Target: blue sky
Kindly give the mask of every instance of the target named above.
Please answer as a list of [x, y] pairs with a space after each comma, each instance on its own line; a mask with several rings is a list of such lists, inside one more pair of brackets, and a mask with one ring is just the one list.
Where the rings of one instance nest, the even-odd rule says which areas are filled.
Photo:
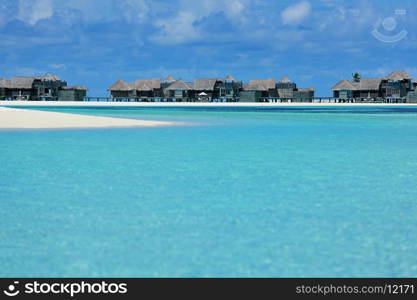
[[[299, 1], [275, 0], [95, 0], [0, 0], [0, 77], [39, 75], [43, 73], [55, 73], [73, 85], [82, 84], [88, 86], [90, 95], [104, 96], [109, 93], [105, 90], [117, 79], [131, 81], [141, 78], [164, 78], [170, 74], [177, 79], [191, 80], [195, 78], [225, 77], [228, 73], [241, 80], [289, 77], [301, 87], [316, 87], [318, 96], [328, 96], [332, 85], [341, 79], [350, 78], [352, 73], [356, 71], [367, 77], [380, 77], [392, 70], [404, 69], [417, 78], [416, 53], [417, 6], [413, 0], [369, 0], [349, 1], [337, 0]], [[394, 39], [397, 35], [402, 38], [395, 42], [378, 39], [372, 34], [376, 29], [383, 38]]]

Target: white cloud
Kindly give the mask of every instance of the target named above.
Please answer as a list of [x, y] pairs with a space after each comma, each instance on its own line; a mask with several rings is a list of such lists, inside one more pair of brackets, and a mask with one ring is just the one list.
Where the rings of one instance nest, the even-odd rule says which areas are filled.
[[78, 11], [82, 14], [83, 21], [90, 23], [106, 21], [110, 21], [120, 17], [121, 12], [119, 12], [118, 7], [122, 2], [121, 0], [105, 0], [107, 1], [99, 0], [53, 0], [55, 5], [54, 6], [55, 10], [59, 12], [65, 11], [69, 9]]
[[297, 25], [299, 24], [309, 16], [310, 16], [311, 12], [311, 4], [307, 1], [302, 1], [298, 3], [288, 7], [284, 10], [281, 14], [282, 21], [284, 25]]
[[161, 19], [156, 22], [156, 26], [161, 29], [161, 33], [152, 39], [159, 44], [179, 44], [192, 41], [199, 37], [199, 32], [193, 25], [196, 19], [195, 15], [189, 12], [182, 11], [177, 14], [173, 19]]
[[15, 2], [10, 0], [0, 0], [0, 28], [10, 20], [10, 17], [16, 15], [17, 7]]
[[73, 9], [81, 12], [84, 21], [90, 23], [119, 20], [123, 19], [130, 23], [144, 23], [147, 21], [151, 8], [152, 2], [148, 0], [105, 0], [107, 1], [99, 0], [73, 0], [69, 1], [61, 0], [53, 0], [55, 4], [55, 9], [58, 11], [63, 11], [66, 9]]
[[17, 19], [32, 25], [36, 24], [40, 20], [45, 19], [51, 17], [54, 13], [52, 0], [19, 0], [19, 9]]
[[145, 21], [147, 17], [149, 11], [149, 7], [147, 2], [144, 0], [119, 0], [118, 4], [122, 13], [124, 17], [128, 22], [135, 23], [141, 23]]
[[205, 34], [195, 27], [195, 23], [211, 14], [221, 12], [230, 20], [233, 22], [243, 22], [242, 14], [250, 0], [202, 0], [198, 1], [192, 0], [181, 0], [177, 15], [170, 18], [163, 18], [156, 21], [155, 24], [160, 30], [159, 34], [152, 38], [152, 40], [158, 43], [167, 44], [172, 43], [179, 44], [196, 40]]
[[239, 0], [230, 0], [225, 2], [225, 14], [229, 17], [233, 18], [234, 17], [240, 17], [245, 7], [245, 5]]
[[246, 0], [201, 0], [197, 1], [193, 0], [181, 0], [180, 2], [181, 10], [191, 12], [195, 15], [197, 19], [210, 15], [211, 13], [222, 12], [229, 18], [241, 16], [240, 15], [243, 11], [245, 7], [245, 3], [250, 1]]
[[347, 35], [351, 38], [354, 36], [358, 38], [360, 37], [365, 40], [372, 38], [372, 29], [379, 25], [378, 22], [380, 18], [378, 14], [378, 8], [371, 2], [363, 0], [359, 2], [354, 6], [347, 6], [345, 4], [334, 1], [327, 1], [326, 6], [328, 9], [324, 12], [318, 13], [314, 16], [317, 24], [317, 29], [321, 32], [325, 32], [330, 39], [339, 39]]

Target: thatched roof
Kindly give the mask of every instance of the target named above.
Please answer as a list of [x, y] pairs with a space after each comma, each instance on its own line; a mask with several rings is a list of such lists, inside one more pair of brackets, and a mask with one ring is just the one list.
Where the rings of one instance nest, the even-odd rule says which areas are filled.
[[172, 76], [168, 76], [165, 80], [167, 82], [174, 82], [175, 81], [173, 77]]
[[384, 80], [391, 80], [396, 81], [409, 80], [413, 79], [409, 74], [404, 71], [397, 71], [393, 72], [389, 75], [386, 77], [382, 79]]
[[250, 86], [261, 86], [265, 88], [267, 90], [271, 89], [275, 89], [276, 85], [276, 83], [275, 79], [269, 79], [265, 80], [251, 80], [249, 83]]
[[0, 88], [5, 88], [7, 83], [7, 80], [3, 78], [0, 78]]
[[61, 87], [61, 89], [66, 90], [83, 90], [87, 91], [88, 89], [87, 87], [79, 85], [80, 86], [69, 86]]
[[161, 88], [161, 80], [159, 79], [149, 79], [145, 80], [137, 80], [134, 82], [130, 83], [124, 82], [126, 81], [120, 80], [117, 81], [107, 90], [112, 91], [131, 91], [135, 90], [140, 91], [152, 91], [152, 90]]
[[281, 77], [280, 83], [291, 83], [292, 81], [287, 77], [283, 77], [282, 79]]
[[362, 79], [358, 82], [353, 82], [356, 86], [359, 91], [378, 90], [379, 90], [381, 83], [382, 80], [380, 79]]
[[117, 80], [113, 85], [108, 88], [109, 91], [132, 91], [133, 89], [128, 83], [122, 80]]
[[360, 91], [379, 90], [381, 83], [382, 79], [368, 79], [364, 78], [359, 81], [358, 82], [353, 80], [342, 80], [333, 87], [332, 90], [336, 91], [345, 90]]
[[219, 81], [219, 79], [197, 79], [194, 83], [194, 90], [203, 91], [210, 91], [214, 90], [214, 87], [217, 81]]
[[32, 89], [33, 83], [36, 78], [34, 77], [13, 77], [9, 82], [8, 86], [6, 86], [7, 88], [16, 89]]
[[234, 77], [230, 75], [227, 75], [225, 79], [223, 80], [230, 81], [235, 81]]
[[61, 80], [58, 76], [49, 74], [45, 74], [47, 75], [39, 76], [33, 76], [29, 77], [23, 76], [18, 76], [14, 77], [10, 80], [4, 79], [5, 78], [0, 79], [0, 87], [11, 89], [32, 89], [34, 80], [49, 81], [59, 81]]
[[345, 90], [354, 90], [356, 89], [354, 85], [351, 84], [351, 81], [347, 80], [340, 80], [336, 85], [332, 87], [332, 90], [336, 91]]
[[193, 88], [193, 86], [181, 80], [177, 80], [167, 87], [165, 90], [192, 90]]
[[58, 81], [62, 80], [56, 75], [50, 74], [46, 74], [43, 76], [39, 77], [35, 77], [35, 79], [38, 79], [44, 81]]
[[315, 90], [315, 88], [299, 88], [298, 91], [303, 92], [314, 92]]
[[134, 83], [134, 89], [136, 89], [138, 91], [152, 91], [152, 90], [161, 88], [161, 80], [159, 79], [147, 79], [145, 80], [136, 80]]
[[85, 86], [80, 85], [76, 86], [73, 86], [73, 89], [78, 90], [83, 90], [88, 91], [88, 88]]
[[268, 90], [265, 86], [257, 84], [245, 83], [244, 83], [242, 87], [244, 91], [266, 91]]

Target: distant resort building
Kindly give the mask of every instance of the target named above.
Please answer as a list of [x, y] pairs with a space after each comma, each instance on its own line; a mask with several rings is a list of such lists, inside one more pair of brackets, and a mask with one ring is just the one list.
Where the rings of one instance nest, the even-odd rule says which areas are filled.
[[191, 89], [190, 93], [192, 97], [191, 101], [195, 101], [206, 102], [210, 101], [214, 99], [218, 99], [220, 90], [220, 87], [223, 83], [221, 79], [217, 79], [216, 78], [212, 79], [198, 79], [194, 81], [192, 91]]
[[278, 83], [275, 79], [259, 80], [252, 80], [248, 83], [243, 85], [243, 92], [241, 92], [241, 96], [240, 101], [247, 102], [254, 102], [252, 101], [258, 102], [262, 99], [273, 99], [271, 100], [279, 99], [280, 101], [291, 102], [312, 102], [315, 95], [315, 89], [311, 88], [297, 88], [297, 84], [293, 82], [287, 77], [283, 77]]
[[249, 83], [243, 83], [242, 90], [240, 94], [240, 102], [259, 102], [262, 98], [277, 97], [277, 93], [275, 79], [267, 79], [265, 80], [250, 80]]
[[145, 98], [154, 97], [162, 97], [162, 88], [160, 79], [147, 79], [145, 80], [137, 80], [133, 82], [129, 83], [122, 80], [117, 81], [108, 89], [111, 93], [112, 97], [117, 98], [132, 98], [136, 97], [140, 98], [141, 97]]
[[224, 78], [202, 78], [191, 81], [186, 81], [169, 76], [165, 79], [139, 79], [132, 82], [127, 82], [123, 80], [117, 80], [108, 89], [110, 96], [104, 97], [87, 97], [87, 88], [83, 86], [68, 86], [66, 81], [62, 80], [56, 75], [47, 74], [43, 76], [21, 77], [14, 77], [10, 79], [0, 78], [0, 100], [58, 101], [125, 101], [148, 102], [302, 102], [338, 103], [345, 102], [413, 103], [417, 103], [417, 80], [403, 71], [396, 71], [383, 78], [362, 78], [358, 73], [354, 74], [353, 79], [339, 81], [332, 89], [333, 97], [315, 97], [315, 88], [298, 88], [296, 83], [285, 76], [278, 81], [274, 79], [256, 79], [245, 82], [240, 81], [229, 75]]
[[88, 90], [85, 86], [63, 86], [65, 87], [61, 87], [58, 91], [58, 101], [84, 101], [86, 94]]
[[232, 76], [228, 75], [227, 77], [223, 79], [219, 78], [215, 79], [196, 79], [193, 85], [192, 96], [192, 100], [201, 101], [211, 101], [217, 99], [225, 101], [237, 101], [239, 96], [239, 92], [242, 86], [242, 83], [235, 80]]
[[358, 73], [353, 80], [342, 80], [335, 85], [332, 89], [334, 98], [346, 99], [367, 100], [383, 99], [386, 101], [399, 102], [397, 101], [417, 102], [415, 94], [416, 94], [417, 81], [404, 71], [396, 71], [383, 78], [376, 78], [372, 79], [366, 78], [361, 78]]
[[21, 77], [13, 77], [11, 80], [0, 78], [0, 99], [5, 100], [21, 100], [44, 101], [83, 101], [87, 91], [87, 88], [83, 86], [75, 86], [71, 87], [67, 86], [67, 82], [62, 80], [56, 75], [47, 74], [43, 76]]
[[170, 76], [163, 81], [157, 79], [145, 80], [140, 80], [130, 83], [120, 80], [116, 81], [109, 89], [112, 98], [135, 98], [139, 101], [147, 101], [150, 99], [165, 100], [187, 102], [250, 102], [273, 101], [282, 97], [285, 101], [304, 102], [312, 102], [314, 95], [314, 89], [310, 88], [306, 89], [298, 89], [295, 83], [286, 78], [277, 83], [275, 79], [259, 80], [252, 80], [247, 83], [235, 80], [233, 76], [229, 75], [224, 78], [197, 79], [192, 82], [188, 82], [181, 80], [175, 80]]
[[181, 80], [177, 80], [175, 81], [171, 81], [166, 83], [164, 90], [164, 96], [168, 98], [173, 98], [178, 99], [181, 101], [187, 102], [191, 100], [192, 99], [194, 86], [192, 82], [185, 82]]
[[109, 89], [112, 98], [136, 98], [139, 100], [146, 100], [150, 98], [163, 98], [174, 99], [177, 101], [189, 102], [196, 101], [206, 102], [211, 101], [214, 99], [226, 99], [231, 101], [237, 99], [241, 87], [241, 83], [234, 80], [233, 77], [229, 76], [224, 79], [212, 78], [214, 79], [198, 79], [193, 82], [187, 82], [180, 80], [175, 80], [170, 75], [164, 82], [159, 79], [152, 79], [148, 80], [144, 79], [129, 83], [122, 80], [116, 81]]

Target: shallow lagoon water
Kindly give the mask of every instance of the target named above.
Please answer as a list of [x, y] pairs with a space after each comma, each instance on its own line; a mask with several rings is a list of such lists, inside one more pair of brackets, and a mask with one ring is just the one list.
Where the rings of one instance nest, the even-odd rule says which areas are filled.
[[409, 107], [263, 108], [122, 108], [90, 109], [71, 108], [41, 108], [45, 110], [155, 120], [188, 121], [188, 126], [128, 129], [0, 131], [0, 275], [12, 277], [48, 276], [52, 277], [183, 276], [272, 276], [310, 276], [314, 277], [337, 276], [384, 277], [415, 276], [417, 269], [417, 109]]

